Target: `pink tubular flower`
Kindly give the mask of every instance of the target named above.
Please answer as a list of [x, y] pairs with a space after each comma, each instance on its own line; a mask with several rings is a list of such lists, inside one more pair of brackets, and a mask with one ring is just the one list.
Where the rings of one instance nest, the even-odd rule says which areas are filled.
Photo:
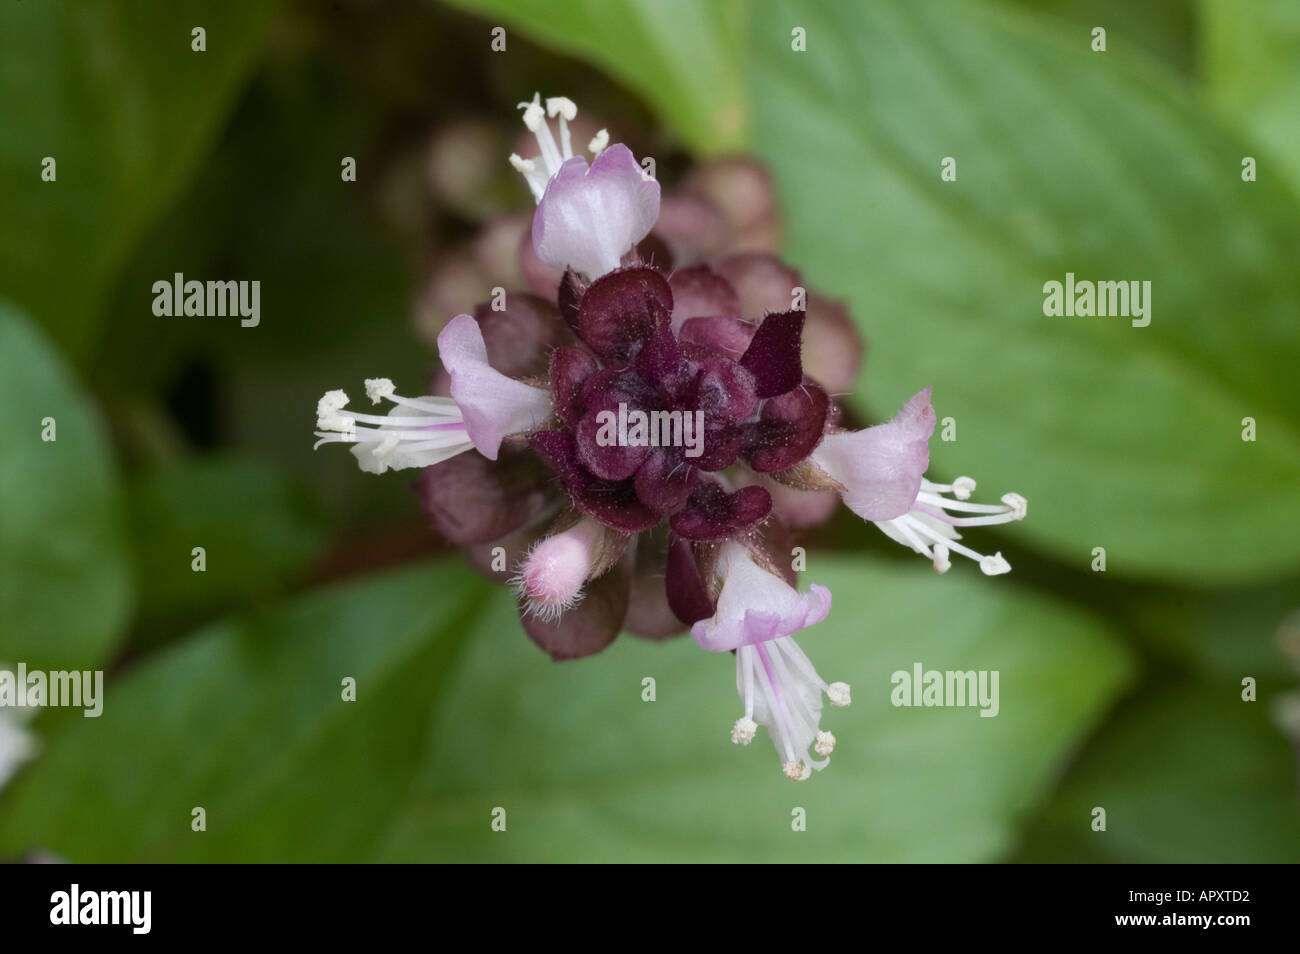
[[597, 521], [582, 516], [572, 527], [544, 538], [535, 544], [524, 561], [514, 582], [524, 613], [535, 615], [548, 622], [558, 619], [581, 599], [583, 588], [590, 576], [608, 567], [611, 546], [621, 555], [625, 539], [619, 540]]
[[813, 583], [808, 593], [799, 593], [784, 580], [758, 565], [745, 545], [729, 542], [723, 545], [717, 557], [716, 571], [723, 582], [714, 614], [709, 618], [695, 622], [691, 629], [692, 636], [701, 647], [712, 652], [728, 651], [786, 636], [823, 621], [829, 613], [832, 593], [825, 587]]
[[[783, 772], [794, 781], [806, 780], [814, 769], [825, 769], [836, 741], [834, 735], [820, 728], [821, 698], [824, 693], [836, 707], [850, 705], [850, 687], [845, 683], [825, 683], [790, 634], [823, 621], [829, 612], [832, 597], [828, 589], [813, 583], [808, 593], [799, 593], [786, 580], [760, 565], [750, 547], [738, 542], [725, 542], [712, 557], [708, 581], [700, 577], [683, 541], [669, 553], [669, 585], [675, 587], [678, 615], [698, 617], [690, 633], [702, 648], [716, 652], [735, 651], [737, 689], [745, 709], [730, 731], [733, 743], [748, 745], [760, 724], [765, 726], [782, 762]], [[710, 583], [722, 582], [715, 602]], [[822, 759], [817, 761], [808, 754], [811, 746]]]
[[545, 389], [530, 386], [506, 376], [493, 368], [489, 363], [483, 335], [475, 318], [462, 314], [453, 319], [438, 336], [439, 356], [449, 376], [451, 396], [463, 415], [467, 434], [479, 452], [492, 461], [496, 459], [502, 442], [506, 436], [533, 430], [544, 425], [551, 418], [551, 394]]
[[[658, 183], [643, 171], [626, 145], [607, 146], [608, 135], [599, 135], [589, 144], [592, 152], [598, 154], [589, 167], [585, 159], [572, 153], [568, 124], [576, 115], [576, 106], [565, 97], [548, 98], [544, 114], [538, 93], [531, 103], [522, 103], [525, 125], [536, 135], [541, 155], [529, 160], [512, 155], [511, 162], [524, 175], [539, 204], [532, 225], [532, 245], [540, 262], [560, 268], [571, 268], [591, 281], [619, 267], [623, 257], [650, 232], [659, 215], [660, 191]], [[560, 137], [558, 144], [544, 118], [558, 118]]]
[[976, 561], [985, 575], [1000, 575], [1012, 569], [1000, 552], [985, 556], [959, 542], [959, 527], [992, 525], [1020, 520], [1027, 515], [1027, 500], [1017, 493], [1004, 494], [1001, 506], [966, 502], [977, 484], [968, 477], [960, 477], [952, 485], [936, 484], [922, 477], [929, 464], [928, 442], [935, 426], [935, 413], [930, 403], [931, 389], [926, 387], [911, 398], [890, 422], [855, 432], [828, 434], [811, 456], [812, 462], [837, 484], [845, 504], [858, 515], [874, 523], [892, 539], [931, 559], [937, 572], [944, 573], [951, 567], [950, 555], [953, 551]]
[[627, 147], [618, 143], [600, 154], [589, 167], [582, 157], [567, 159], [550, 183], [540, 203], [532, 227], [533, 244], [540, 261], [559, 267], [569, 267], [594, 279], [618, 267], [623, 256], [648, 234], [657, 217], [660, 191], [657, 182], [644, 173]]
[[490, 460], [497, 460], [502, 441], [508, 436], [542, 427], [551, 418], [551, 392], [512, 379], [490, 367], [481, 330], [473, 318], [462, 314], [447, 324], [438, 338], [443, 365], [450, 377], [452, 397], [406, 398], [396, 394], [392, 380], [382, 378], [366, 380], [366, 392], [375, 405], [385, 398], [397, 406], [387, 415], [362, 414], [346, 410], [347, 394], [340, 390], [330, 391], [318, 402], [317, 447], [328, 442], [349, 442], [362, 470], [374, 473], [436, 464], [473, 448]]
[[935, 425], [935, 413], [930, 403], [931, 389], [927, 387], [911, 398], [890, 422], [853, 432], [827, 434], [812, 455], [813, 462], [843, 487], [842, 496], [844, 504], [864, 519], [873, 521], [888, 520], [906, 513], [915, 500], [929, 462], [928, 442]]

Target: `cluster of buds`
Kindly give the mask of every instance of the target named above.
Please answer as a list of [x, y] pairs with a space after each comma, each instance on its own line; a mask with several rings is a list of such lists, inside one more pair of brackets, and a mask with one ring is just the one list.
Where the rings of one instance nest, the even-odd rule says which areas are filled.
[[[318, 442], [346, 442], [366, 472], [420, 468], [418, 487], [434, 528], [482, 564], [493, 551], [514, 554], [513, 581], [524, 631], [557, 661], [600, 652], [623, 631], [658, 640], [686, 631], [707, 652], [733, 652], [743, 713], [730, 732], [734, 743], [747, 744], [766, 726], [787, 777], [800, 781], [827, 764], [836, 739], [820, 725], [823, 697], [836, 707], [850, 704], [849, 685], [824, 681], [791, 636], [827, 618], [832, 593], [820, 584], [800, 592], [787, 558], [790, 532], [827, 518], [838, 501], [946, 573], [954, 555], [966, 556], [989, 576], [1010, 571], [1001, 554], [983, 555], [962, 542], [961, 529], [1023, 519], [1027, 502], [1013, 493], [996, 504], [971, 503], [974, 481], [964, 477], [946, 485], [925, 480], [935, 419], [929, 387], [912, 396], [889, 422], [859, 430], [844, 429], [834, 401], [855, 379], [863, 349], [842, 306], [812, 292], [775, 255], [774, 205], [763, 171], [740, 159], [699, 169], [679, 193], [665, 197], [628, 148], [600, 131], [587, 143], [592, 160], [573, 152], [574, 102], [536, 97], [520, 107], [539, 154], [509, 157], [538, 203], [520, 247], [520, 270], [531, 288], [448, 320], [437, 336], [441, 369], [428, 396], [402, 397], [388, 378], [366, 380], [368, 398], [393, 405], [385, 414], [353, 412], [343, 391], [328, 392], [318, 404]], [[694, 421], [697, 441], [611, 439], [611, 420]]]

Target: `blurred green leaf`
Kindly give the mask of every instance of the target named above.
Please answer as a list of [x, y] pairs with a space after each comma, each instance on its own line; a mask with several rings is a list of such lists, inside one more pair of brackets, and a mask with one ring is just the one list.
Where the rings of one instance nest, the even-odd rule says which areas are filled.
[[1261, 585], [1224, 590], [1209, 589], [1183, 590], [1148, 589], [1129, 600], [1126, 612], [1135, 630], [1157, 650], [1184, 663], [1203, 678], [1236, 678], [1250, 675], [1279, 689], [1294, 683], [1297, 674], [1280, 649], [1278, 634], [1287, 619], [1300, 611], [1300, 579], [1279, 584]]
[[[828, 620], [799, 639], [823, 677], [851, 682], [854, 702], [847, 710], [827, 707], [822, 724], [839, 739], [830, 767], [796, 787], [785, 778], [764, 729], [748, 749], [731, 745], [727, 732], [740, 713], [731, 654], [705, 654], [687, 637], [659, 645], [624, 636], [602, 655], [575, 663], [553, 665], [524, 636], [503, 593], [480, 625], [448, 692], [441, 700], [431, 759], [405, 818], [378, 846], [383, 860], [600, 861], [969, 861], [994, 859], [1012, 843], [1012, 821], [1041, 795], [1066, 754], [1102, 713], [1129, 673], [1126, 658], [1095, 618], [967, 572], [937, 579], [927, 569], [824, 556], [813, 557], [807, 579], [831, 586], [837, 601]], [[982, 719], [974, 709], [894, 708], [890, 675], [919, 661], [928, 669], [999, 669], [1000, 714]], [[791, 832], [793, 806], [807, 808], [807, 832]], [[491, 832], [491, 811], [506, 808], [507, 834]], [[655, 678], [657, 702], [641, 701], [644, 677]]]
[[[750, 122], [742, 61], [746, 6], [743, 0], [571, 0], [562, 4], [546, 4], [521, 0], [450, 0], [451, 4], [516, 29], [559, 50], [584, 57], [627, 84], [654, 106], [694, 151], [705, 155], [739, 148], [747, 142]], [[552, 91], [548, 95], [566, 94], [582, 105], [582, 90]], [[492, 38], [485, 28], [482, 43], [487, 52]]]
[[[1204, 80], [1210, 97], [1228, 119], [1239, 124], [1268, 149], [1268, 158], [1276, 162], [1294, 188], [1300, 188], [1300, 5], [1293, 0], [1257, 0], [1245, 6], [1238, 0], [1200, 0], [1204, 22], [1202, 48]], [[1273, 175], [1270, 162], [1258, 156], [1260, 180]]]
[[[0, 852], [17, 853], [38, 846], [73, 861], [343, 861], [364, 853], [403, 796], [419, 761], [442, 674], [464, 639], [467, 620], [483, 597], [486, 584], [459, 566], [424, 565], [311, 595], [269, 613], [209, 627], [106, 688], [102, 717], [68, 719], [10, 791], [0, 814]], [[191, 810], [198, 805], [207, 811], [207, 832], [191, 831]], [[356, 679], [356, 702], [341, 700], [343, 678]]]
[[[408, 316], [414, 291], [404, 249], [381, 232], [362, 189], [372, 186], [341, 181], [339, 156], [356, 153], [367, 176], [379, 177], [379, 159], [366, 159], [384, 115], [355, 89], [323, 53], [314, 52], [299, 62], [269, 66], [251, 87], [220, 143], [183, 197], [150, 231], [124, 272], [112, 310], [113, 332], [95, 358], [94, 375], [112, 393], [155, 394], [183, 374], [189, 362], [198, 360], [214, 370], [216, 428], [224, 443], [282, 464], [329, 507], [334, 526], [367, 523], [396, 512], [410, 517], [413, 499], [406, 480], [380, 481], [359, 472], [352, 456], [313, 452], [312, 423], [316, 398], [331, 388], [358, 389], [366, 376], [386, 375], [412, 391], [422, 388], [435, 358], [416, 342]], [[154, 277], [178, 271], [191, 275], [223, 275], [261, 281], [261, 322], [251, 329], [232, 319], [158, 318], [140, 293]], [[139, 341], [153, 343], [142, 355]], [[303, 84], [302, 72], [317, 79]]]
[[[206, 150], [253, 62], [276, 4], [262, 0], [232, 0], [217, 5], [194, 0], [113, 0], [92, 4], [51, 1], [0, 4], [0, 99], [6, 103], [5, 121], [0, 129], [0, 207], [6, 211], [0, 233], [0, 287], [44, 324], [57, 344], [79, 357], [90, 347], [110, 281], [151, 219], [175, 195]], [[198, 25], [206, 28], [206, 52], [191, 51], [191, 30]], [[57, 180], [42, 181], [42, 161], [47, 156], [56, 160]], [[147, 304], [148, 287], [138, 293]]]
[[1131, 0], [1014, 0], [1016, 5], [1036, 14], [1048, 14], [1066, 21], [1091, 42], [1091, 30], [1096, 27], [1106, 28], [1107, 50], [1130, 51], [1136, 48], [1189, 77], [1195, 74], [1197, 54], [1197, 0], [1142, 0], [1136, 3]]
[[0, 430], [8, 437], [0, 462], [0, 662], [26, 662], [30, 669], [89, 668], [103, 657], [122, 629], [130, 599], [130, 579], [121, 524], [121, 503], [114, 465], [97, 417], [53, 348], [17, 310], [0, 302]]
[[[1053, 32], [977, 3], [882, 3], [758, 4], [752, 54], [758, 149], [775, 169], [790, 224], [789, 256], [820, 289], [848, 296], [874, 348], [857, 400], [886, 417], [922, 386], [933, 383], [936, 410], [957, 421], [957, 442], [934, 442], [936, 473], [970, 473], [992, 491], [1020, 490], [1033, 505], [1014, 537], [1034, 540], [1082, 569], [1104, 545], [1109, 573], [1243, 579], [1300, 564], [1300, 442], [1294, 362], [1300, 351], [1300, 273], [1291, 259], [1300, 242], [1300, 204], [1274, 182], [1242, 183], [1239, 174], [1243, 145], [1195, 108], [1169, 78], [1113, 53], [1093, 54], [1085, 34]], [[1150, 327], [1134, 328], [1126, 318], [1046, 318], [1042, 285], [1071, 271], [1084, 280], [1151, 280], [1153, 307]], [[788, 23], [808, 28], [808, 53], [790, 51]], [[957, 181], [940, 180], [942, 158], [957, 159]], [[1257, 421], [1258, 442], [1241, 440], [1246, 416]]]
[[[1295, 753], [1270, 720], [1269, 699], [1244, 703], [1239, 681], [1227, 678], [1162, 690], [1138, 699], [1124, 709], [1070, 772], [1031, 831], [1017, 860], [1062, 862], [1193, 863], [1275, 863], [1300, 861], [1300, 800], [1297, 796]], [[1091, 830], [1095, 806], [1106, 809], [1106, 832]]]
[[[186, 460], [142, 474], [132, 480], [127, 490], [139, 589], [140, 614], [184, 613], [208, 608], [228, 600], [271, 592], [317, 553], [326, 538], [320, 518], [304, 491], [282, 471], [258, 460], [231, 457]], [[192, 571], [192, 548], [204, 547], [206, 571]]]

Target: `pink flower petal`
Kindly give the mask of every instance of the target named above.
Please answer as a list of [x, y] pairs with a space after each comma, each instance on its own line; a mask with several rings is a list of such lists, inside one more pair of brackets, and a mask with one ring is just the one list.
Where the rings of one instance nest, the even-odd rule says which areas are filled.
[[845, 487], [842, 497], [847, 506], [864, 519], [875, 521], [889, 520], [907, 513], [911, 508], [920, 489], [922, 477], [929, 465], [928, 441], [935, 427], [935, 413], [931, 405], [931, 388], [926, 387], [911, 398], [890, 422], [858, 431], [826, 435], [811, 456], [815, 464]]
[[756, 564], [747, 554], [730, 558], [714, 616], [694, 623], [691, 629], [692, 636], [701, 647], [709, 651], [722, 652], [787, 636], [825, 620], [832, 603], [830, 589], [814, 583], [806, 593], [798, 592], [787, 583]]
[[462, 313], [447, 324], [437, 338], [440, 359], [450, 378], [450, 392], [464, 419], [467, 434], [479, 452], [491, 460], [496, 460], [502, 440], [507, 436], [538, 428], [546, 424], [552, 413], [551, 397], [548, 391], [526, 385], [496, 371], [488, 362], [486, 347], [480, 326], [471, 316]]
[[648, 234], [659, 215], [660, 187], [656, 180], [645, 175], [628, 148], [618, 143], [604, 151], [589, 167], [581, 156], [566, 160], [550, 181], [535, 214], [532, 229], [533, 248], [541, 262], [561, 268], [569, 266], [593, 279], [617, 268], [622, 257]]

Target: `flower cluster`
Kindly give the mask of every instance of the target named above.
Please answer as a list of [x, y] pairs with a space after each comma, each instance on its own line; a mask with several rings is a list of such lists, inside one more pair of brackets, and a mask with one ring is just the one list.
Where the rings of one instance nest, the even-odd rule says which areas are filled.
[[[940, 484], [925, 479], [935, 418], [929, 387], [912, 396], [889, 422], [859, 430], [844, 429], [833, 398], [855, 379], [862, 348], [842, 307], [803, 288], [799, 276], [773, 256], [772, 203], [761, 171], [738, 159], [715, 165], [672, 197], [603, 129], [589, 143], [590, 161], [572, 150], [573, 101], [539, 96], [520, 106], [539, 155], [509, 157], [538, 201], [519, 259], [532, 290], [451, 318], [436, 338], [442, 369], [429, 396], [402, 397], [388, 378], [366, 380], [368, 398], [393, 405], [385, 414], [355, 412], [342, 391], [327, 392], [318, 405], [318, 442], [346, 442], [367, 472], [420, 467], [419, 490], [434, 528], [483, 563], [496, 547], [516, 556], [513, 580], [524, 630], [557, 661], [601, 651], [624, 629], [646, 638], [665, 638], [687, 629], [705, 651], [734, 653], [743, 714], [731, 728], [733, 742], [747, 745], [765, 725], [788, 777], [800, 781], [827, 764], [836, 739], [820, 725], [823, 697], [836, 707], [850, 704], [849, 685], [823, 680], [791, 635], [828, 617], [832, 594], [822, 585], [799, 591], [787, 560], [789, 531], [825, 519], [837, 500], [946, 572], [954, 554], [971, 558], [986, 575], [1010, 571], [1001, 554], [984, 555], [961, 542], [961, 529], [1023, 519], [1027, 502], [1014, 493], [995, 504], [970, 503], [974, 480]], [[609, 424], [615, 415], [663, 423], [654, 440], [611, 439]], [[667, 421], [695, 421], [700, 441], [689, 450], [671, 437]]]

